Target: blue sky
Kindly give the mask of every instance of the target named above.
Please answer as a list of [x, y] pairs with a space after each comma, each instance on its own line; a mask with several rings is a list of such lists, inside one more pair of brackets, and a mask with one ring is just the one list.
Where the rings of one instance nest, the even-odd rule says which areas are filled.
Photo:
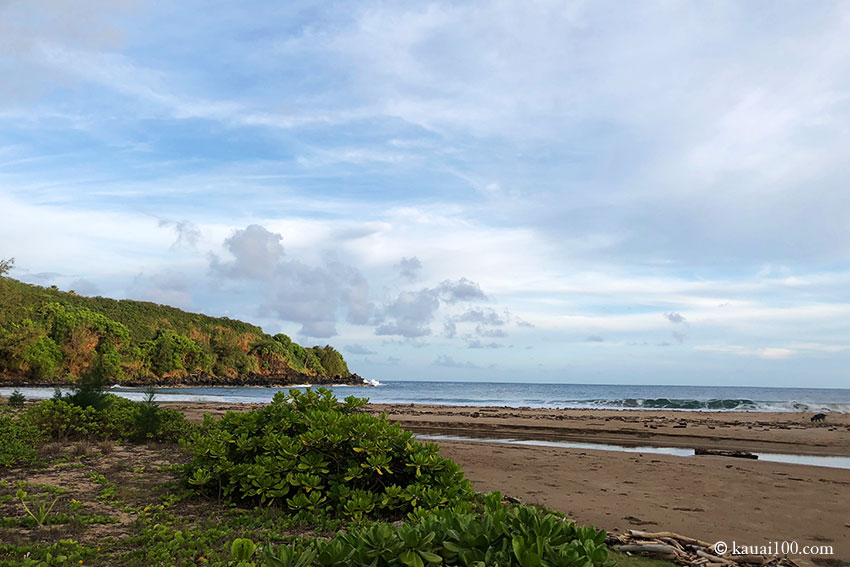
[[850, 300], [850, 7], [844, 2], [564, 2], [408, 3], [198, 2], [0, 1], [0, 258], [16, 257], [15, 278], [84, 293], [149, 300], [247, 320], [310, 345], [331, 343], [344, 352], [352, 370], [371, 378], [846, 387], [850, 382]]

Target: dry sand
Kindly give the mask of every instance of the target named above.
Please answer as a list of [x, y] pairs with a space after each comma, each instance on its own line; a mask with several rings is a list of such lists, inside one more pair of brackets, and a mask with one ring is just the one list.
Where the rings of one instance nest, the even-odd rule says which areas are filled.
[[[708, 541], [734, 541], [739, 545], [764, 545], [769, 542], [796, 541], [798, 545], [833, 545], [835, 555], [794, 556], [800, 564], [839, 567], [850, 563], [850, 470], [712, 456], [688, 457], [579, 449], [524, 446], [475, 442], [439, 441], [442, 454], [459, 462], [478, 491], [498, 490], [524, 501], [560, 510], [579, 523], [588, 523], [612, 532], [635, 528], [651, 531], [669, 530]], [[829, 414], [825, 425], [811, 424], [810, 414], [794, 413], [633, 411], [482, 408], [412, 405], [369, 405], [371, 411], [385, 413], [411, 430], [424, 433], [471, 437], [512, 438], [609, 443], [631, 446], [667, 446], [850, 457], [850, 415]], [[203, 413], [221, 414], [234, 405], [179, 404], [191, 419], [200, 419]]]

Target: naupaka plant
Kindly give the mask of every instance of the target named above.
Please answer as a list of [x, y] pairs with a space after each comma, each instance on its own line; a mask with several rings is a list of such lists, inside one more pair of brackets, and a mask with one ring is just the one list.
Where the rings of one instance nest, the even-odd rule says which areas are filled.
[[310, 515], [325, 513], [353, 521], [400, 516], [423, 508], [468, 507], [474, 494], [457, 463], [439, 456], [436, 444], [423, 444], [384, 415], [377, 417], [359, 410], [368, 400], [349, 397], [340, 403], [328, 389], [279, 392], [271, 404], [260, 409], [240, 413], [228, 412], [219, 420], [209, 417], [188, 442], [194, 457], [186, 467], [184, 476], [187, 483], [212, 496], [278, 507]]

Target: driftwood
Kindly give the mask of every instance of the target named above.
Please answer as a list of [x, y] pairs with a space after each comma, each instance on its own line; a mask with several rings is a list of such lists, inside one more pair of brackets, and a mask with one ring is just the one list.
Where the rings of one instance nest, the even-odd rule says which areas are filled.
[[674, 547], [680, 552], [686, 552], [685, 548], [675, 539], [670, 537], [660, 537], [657, 538], [665, 543]]
[[675, 547], [664, 544], [659, 544], [647, 543], [645, 544], [627, 544], [614, 546], [618, 551], [642, 554], [659, 555], [670, 556], [675, 557], [679, 555], [679, 551]]
[[647, 539], [652, 539], [669, 538], [685, 544], [694, 545], [707, 548], [713, 544], [694, 538], [692, 538], [668, 531], [656, 532], [648, 532], [637, 530], [628, 530], [630, 535]]
[[695, 451], [695, 455], [700, 455], [723, 456], [727, 457], [751, 459], [756, 460], [758, 459], [758, 455], [744, 451], [734, 450], [718, 450], [698, 448]]
[[730, 565], [734, 564], [734, 562], [718, 556], [710, 554], [702, 550], [696, 550], [695, 552], [698, 556], [706, 559], [710, 562], [718, 563], [723, 564]]
[[610, 547], [625, 553], [655, 556], [664, 558], [680, 565], [698, 567], [744, 567], [748, 565], [757, 565], [765, 567], [799, 567], [794, 561], [785, 556], [747, 555], [732, 555], [728, 551], [721, 555], [716, 554], [713, 545], [702, 540], [667, 531], [651, 532], [636, 530], [629, 530], [623, 534], [609, 533], [606, 542]]

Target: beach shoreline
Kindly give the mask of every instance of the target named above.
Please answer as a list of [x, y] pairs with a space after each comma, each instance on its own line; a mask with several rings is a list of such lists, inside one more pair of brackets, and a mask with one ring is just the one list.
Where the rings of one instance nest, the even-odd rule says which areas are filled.
[[[565, 409], [465, 406], [422, 404], [370, 404], [364, 409], [375, 414], [386, 413], [388, 417], [416, 433], [447, 436], [587, 442], [632, 447], [644, 446], [698, 448], [722, 450], [825, 456], [850, 457], [850, 414], [829, 413], [824, 422], [811, 422], [812, 412], [709, 411], [628, 409]], [[165, 402], [161, 405], [182, 410], [190, 420], [200, 421], [204, 413], [220, 415], [227, 411], [241, 411], [261, 407], [263, 403], [240, 404], [203, 402]]]
[[[740, 545], [761, 545], [771, 541], [795, 541], [803, 545], [832, 545], [835, 554], [826, 558], [850, 561], [850, 470], [717, 456], [681, 457], [670, 455], [441, 439], [437, 441], [442, 454], [458, 462], [478, 491], [495, 491], [564, 512], [574, 521], [591, 524], [615, 533], [631, 529], [652, 531], [669, 530], [708, 541], [734, 541]], [[811, 423], [810, 413], [648, 410], [592, 410], [446, 406], [403, 404], [368, 404], [365, 411], [387, 414], [388, 418], [417, 433], [469, 437], [584, 441], [607, 444], [690, 447], [704, 446], [757, 452], [850, 457], [850, 414], [829, 414], [825, 423]], [[183, 411], [191, 421], [200, 421], [205, 413], [215, 415], [254, 408], [263, 404], [174, 403], [162, 404]], [[814, 565], [812, 556], [792, 557], [802, 565]]]

